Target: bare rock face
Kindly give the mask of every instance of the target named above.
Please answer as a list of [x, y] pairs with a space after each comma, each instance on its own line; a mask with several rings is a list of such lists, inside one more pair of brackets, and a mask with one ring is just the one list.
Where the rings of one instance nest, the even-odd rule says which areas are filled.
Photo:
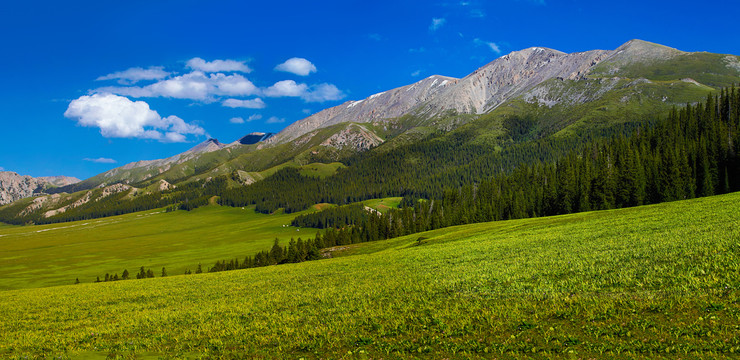
[[380, 144], [384, 141], [374, 133], [363, 126], [358, 124], [350, 124], [347, 128], [333, 135], [320, 144], [338, 149], [343, 149], [347, 147], [350, 147], [357, 151], [365, 151]]
[[175, 188], [176, 187], [163, 179], [160, 179], [158, 185], [158, 190], [160, 191], [171, 190]]
[[268, 143], [280, 143], [290, 141], [314, 130], [345, 122], [366, 123], [392, 118], [399, 117], [408, 113], [421, 104], [432, 99], [439, 93], [456, 84], [458, 79], [438, 75], [434, 75], [412, 84], [372, 95], [365, 99], [354, 101], [348, 101], [341, 105], [324, 110], [292, 124], [266, 141]]
[[533, 47], [503, 56], [486, 65], [460, 80], [458, 84], [423, 106], [421, 112], [432, 115], [453, 109], [460, 113], [482, 114], [491, 111], [504, 102], [522, 94], [533, 87], [550, 79], [557, 78], [575, 80], [584, 76], [590, 68], [601, 61], [609, 55], [609, 51], [597, 50], [579, 53], [568, 54], [555, 50], [538, 47]]
[[78, 182], [81, 180], [71, 177], [62, 176], [48, 177], [43, 177], [35, 178], [25, 175], [20, 175], [14, 172], [6, 171], [0, 171], [0, 206], [8, 203], [40, 193], [49, 186], [62, 186]]

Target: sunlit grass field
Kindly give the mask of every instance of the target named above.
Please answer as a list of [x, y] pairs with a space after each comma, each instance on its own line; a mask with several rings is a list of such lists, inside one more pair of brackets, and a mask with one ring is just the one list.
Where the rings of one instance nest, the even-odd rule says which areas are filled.
[[340, 258], [219, 273], [8, 291], [0, 292], [0, 358], [23, 358], [29, 356], [138, 358], [145, 354], [167, 358], [330, 358], [335, 359], [488, 358], [715, 358], [735, 356], [740, 350], [740, 193], [629, 209], [459, 226], [385, 241], [350, 246]]
[[107, 273], [120, 275], [125, 268], [134, 276], [142, 265], [152, 269], [157, 277], [161, 274], [161, 268], [165, 267], [169, 275], [183, 274], [187, 268], [194, 272], [199, 262], [205, 271], [218, 260], [238, 258], [242, 259], [262, 250], [269, 250], [275, 238], [280, 237], [286, 243], [292, 237], [314, 237], [316, 229], [300, 229], [282, 226], [289, 224], [296, 214], [280, 214], [267, 215], [256, 213], [252, 207], [242, 208], [208, 206], [190, 211], [180, 211], [165, 213], [162, 209], [107, 218], [39, 226], [0, 226], [0, 290], [73, 284], [78, 277], [81, 282], [91, 282]]

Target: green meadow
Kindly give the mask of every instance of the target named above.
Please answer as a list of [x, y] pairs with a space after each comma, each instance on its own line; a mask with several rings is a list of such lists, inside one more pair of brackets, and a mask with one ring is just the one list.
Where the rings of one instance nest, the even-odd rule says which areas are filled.
[[313, 237], [317, 230], [286, 227], [296, 215], [279, 213], [268, 215], [256, 213], [254, 207], [240, 208], [209, 206], [189, 211], [179, 211], [166, 213], [161, 209], [107, 218], [39, 226], [0, 226], [0, 290], [40, 287], [73, 284], [78, 277], [81, 282], [92, 282], [99, 276], [103, 279], [105, 273], [120, 275], [125, 268], [133, 275], [137, 273], [140, 267], [150, 268], [159, 277], [163, 266], [170, 275], [183, 274], [186, 269], [194, 271], [200, 262], [205, 272], [216, 260], [250, 257], [259, 251], [270, 249], [276, 236], [286, 243], [292, 237]]
[[[347, 246], [335, 250], [345, 256], [323, 260], [217, 273], [6, 291], [0, 293], [0, 358], [194, 358], [466, 359], [471, 358], [733, 358], [740, 350], [740, 193], [634, 208], [459, 226], [383, 241]], [[206, 209], [202, 216], [241, 218], [240, 209]], [[121, 233], [145, 226], [145, 219], [126, 218], [132, 226], [121, 226]], [[202, 221], [196, 211], [179, 223]], [[168, 240], [170, 246], [186, 236], [185, 232]], [[2, 232], [22, 232], [24, 228], [9, 228]]]

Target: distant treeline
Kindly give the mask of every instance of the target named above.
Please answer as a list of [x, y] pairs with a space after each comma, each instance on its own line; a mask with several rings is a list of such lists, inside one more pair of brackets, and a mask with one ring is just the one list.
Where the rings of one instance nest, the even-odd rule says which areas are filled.
[[296, 216], [291, 223], [292, 226], [299, 227], [310, 227], [323, 229], [330, 227], [342, 227], [348, 225], [357, 225], [364, 224], [370, 215], [363, 204], [353, 204], [340, 207], [331, 208], [312, 213]]

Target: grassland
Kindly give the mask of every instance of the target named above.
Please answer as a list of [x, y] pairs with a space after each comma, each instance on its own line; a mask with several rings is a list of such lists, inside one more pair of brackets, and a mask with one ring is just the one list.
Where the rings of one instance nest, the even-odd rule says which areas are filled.
[[107, 273], [120, 275], [125, 268], [134, 275], [142, 265], [159, 275], [163, 266], [170, 275], [183, 274], [186, 269], [194, 270], [199, 262], [206, 269], [218, 260], [239, 258], [269, 249], [276, 236], [287, 242], [291, 236], [313, 237], [315, 229], [286, 228], [282, 226], [290, 223], [296, 214], [280, 214], [267, 215], [256, 213], [252, 207], [240, 208], [209, 206], [188, 212], [184, 211], [164, 213], [162, 209], [101, 219], [39, 226], [0, 226], [0, 290], [71, 284], [78, 278], [83, 282], [91, 282]]
[[382, 213], [384, 213], [393, 208], [398, 208], [401, 202], [402, 198], [400, 197], [391, 197], [387, 198], [373, 199], [362, 201], [362, 204], [366, 206], [374, 209]]
[[152, 353], [167, 358], [307, 358], [382, 359], [411, 358], [709, 358], [733, 357], [740, 349], [740, 227], [740, 193], [629, 209], [460, 226], [379, 242], [356, 245], [343, 249], [345, 257], [295, 264], [219, 273], [0, 292], [0, 358], [54, 356], [75, 358], [101, 356], [137, 358]]

